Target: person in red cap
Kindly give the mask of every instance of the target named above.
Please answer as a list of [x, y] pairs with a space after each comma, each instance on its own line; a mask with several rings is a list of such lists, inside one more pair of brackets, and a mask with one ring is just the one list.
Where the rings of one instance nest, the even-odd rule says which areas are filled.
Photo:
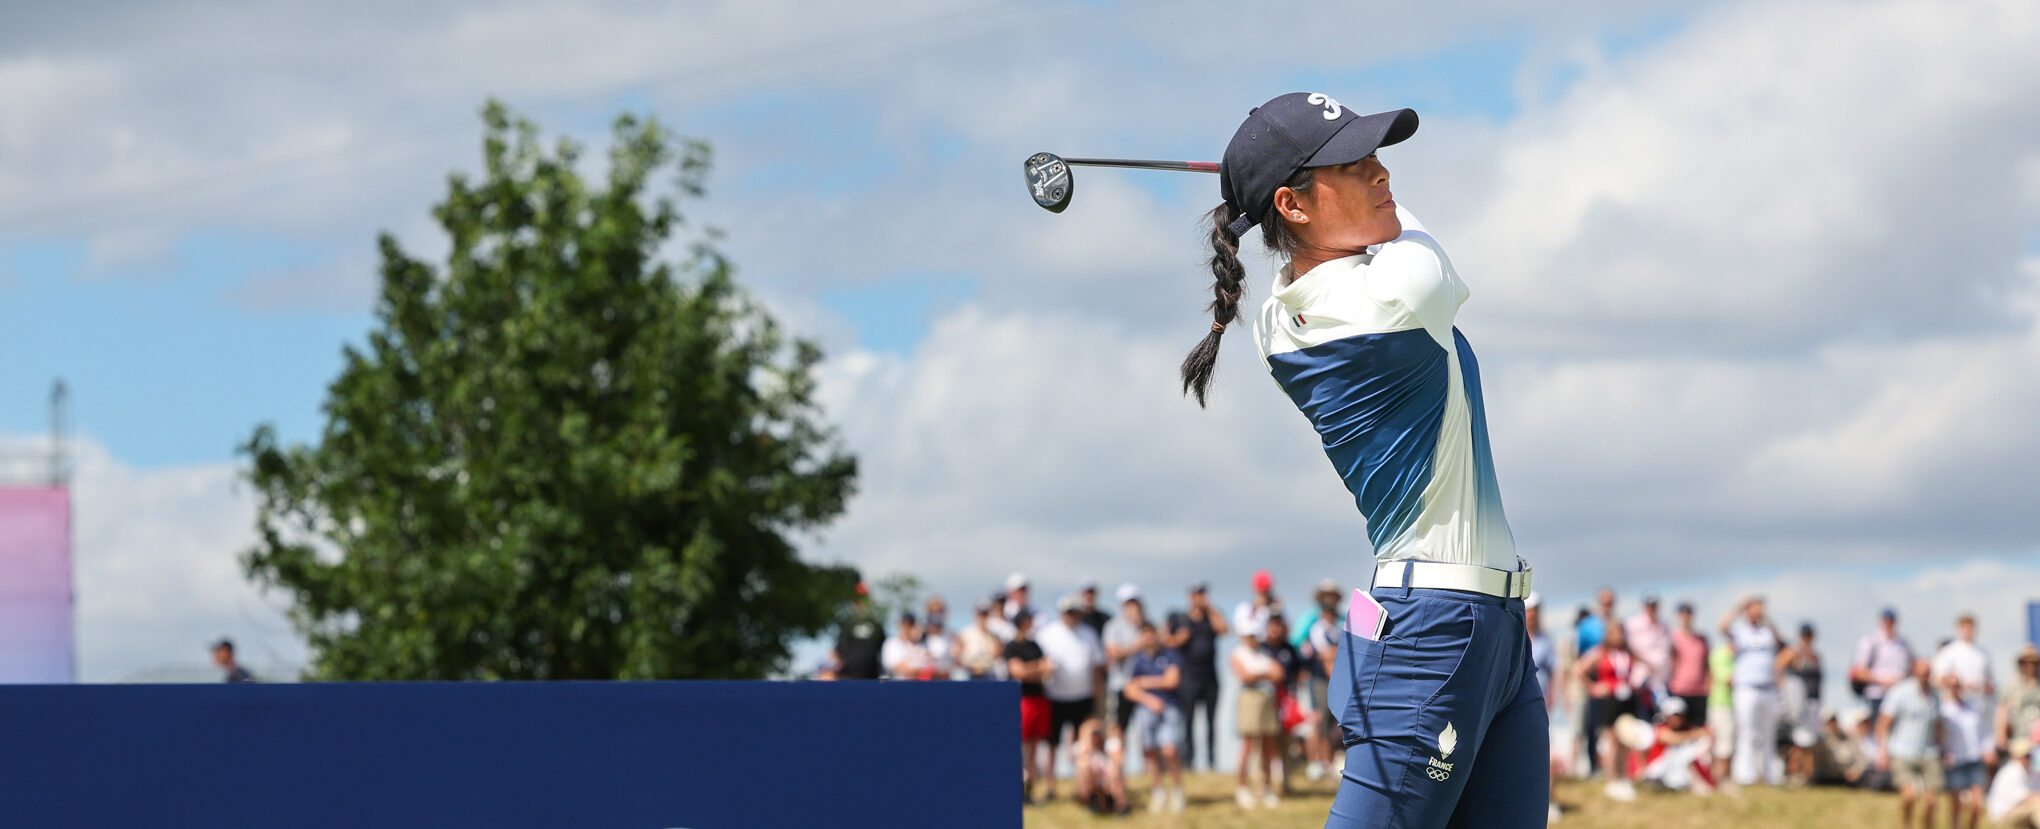
[[1233, 615], [1233, 625], [1237, 629], [1253, 626], [1265, 627], [1271, 616], [1282, 613], [1281, 600], [1274, 594], [1274, 578], [1267, 569], [1258, 569], [1251, 577], [1252, 597], [1237, 605]]

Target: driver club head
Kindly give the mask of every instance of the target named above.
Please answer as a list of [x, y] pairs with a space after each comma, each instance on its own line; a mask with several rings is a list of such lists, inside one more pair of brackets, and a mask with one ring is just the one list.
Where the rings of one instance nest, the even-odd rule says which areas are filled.
[[1024, 170], [1031, 196], [1038, 205], [1054, 213], [1062, 213], [1073, 197], [1073, 180], [1071, 168], [1063, 159], [1051, 153], [1041, 152], [1029, 157], [1024, 163]]

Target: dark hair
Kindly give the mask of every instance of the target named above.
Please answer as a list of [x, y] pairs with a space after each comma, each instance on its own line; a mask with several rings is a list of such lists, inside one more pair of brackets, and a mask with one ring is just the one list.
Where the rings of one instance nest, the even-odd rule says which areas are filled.
[[1138, 627], [1138, 632], [1147, 632], [1156, 631], [1157, 629], [1151, 621], [1144, 620]]
[[[1228, 227], [1242, 214], [1228, 202], [1213, 209], [1208, 215], [1210, 226], [1207, 238], [1213, 250], [1208, 262], [1214, 277], [1212, 302], [1207, 306], [1213, 317], [1211, 329], [1183, 360], [1180, 371], [1184, 392], [1194, 397], [1201, 408], [1206, 405], [1207, 390], [1215, 368], [1224, 329], [1239, 317], [1239, 303], [1244, 294], [1245, 269], [1238, 257], [1239, 237]], [[1286, 260], [1292, 256], [1297, 246], [1297, 240], [1286, 224], [1272, 213], [1259, 225], [1264, 246]], [[1314, 169], [1305, 167], [1294, 174], [1284, 186], [1298, 192], [1308, 191], [1314, 183]]]

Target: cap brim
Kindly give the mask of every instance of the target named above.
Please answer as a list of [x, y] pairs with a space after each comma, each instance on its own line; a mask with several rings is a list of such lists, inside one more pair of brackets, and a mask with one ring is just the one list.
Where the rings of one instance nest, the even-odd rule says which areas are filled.
[[1410, 138], [1418, 128], [1418, 114], [1410, 108], [1358, 117], [1350, 121], [1336, 133], [1306, 162], [1305, 167], [1325, 167], [1353, 163], [1375, 153], [1379, 148], [1394, 145]]

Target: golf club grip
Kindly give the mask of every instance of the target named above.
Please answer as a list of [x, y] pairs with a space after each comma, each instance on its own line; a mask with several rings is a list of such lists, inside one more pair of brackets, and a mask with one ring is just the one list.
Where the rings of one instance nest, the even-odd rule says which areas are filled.
[[1186, 171], [1210, 173], [1219, 173], [1219, 164], [1215, 162], [1196, 162], [1117, 159], [1066, 158], [1063, 162], [1072, 165]]

